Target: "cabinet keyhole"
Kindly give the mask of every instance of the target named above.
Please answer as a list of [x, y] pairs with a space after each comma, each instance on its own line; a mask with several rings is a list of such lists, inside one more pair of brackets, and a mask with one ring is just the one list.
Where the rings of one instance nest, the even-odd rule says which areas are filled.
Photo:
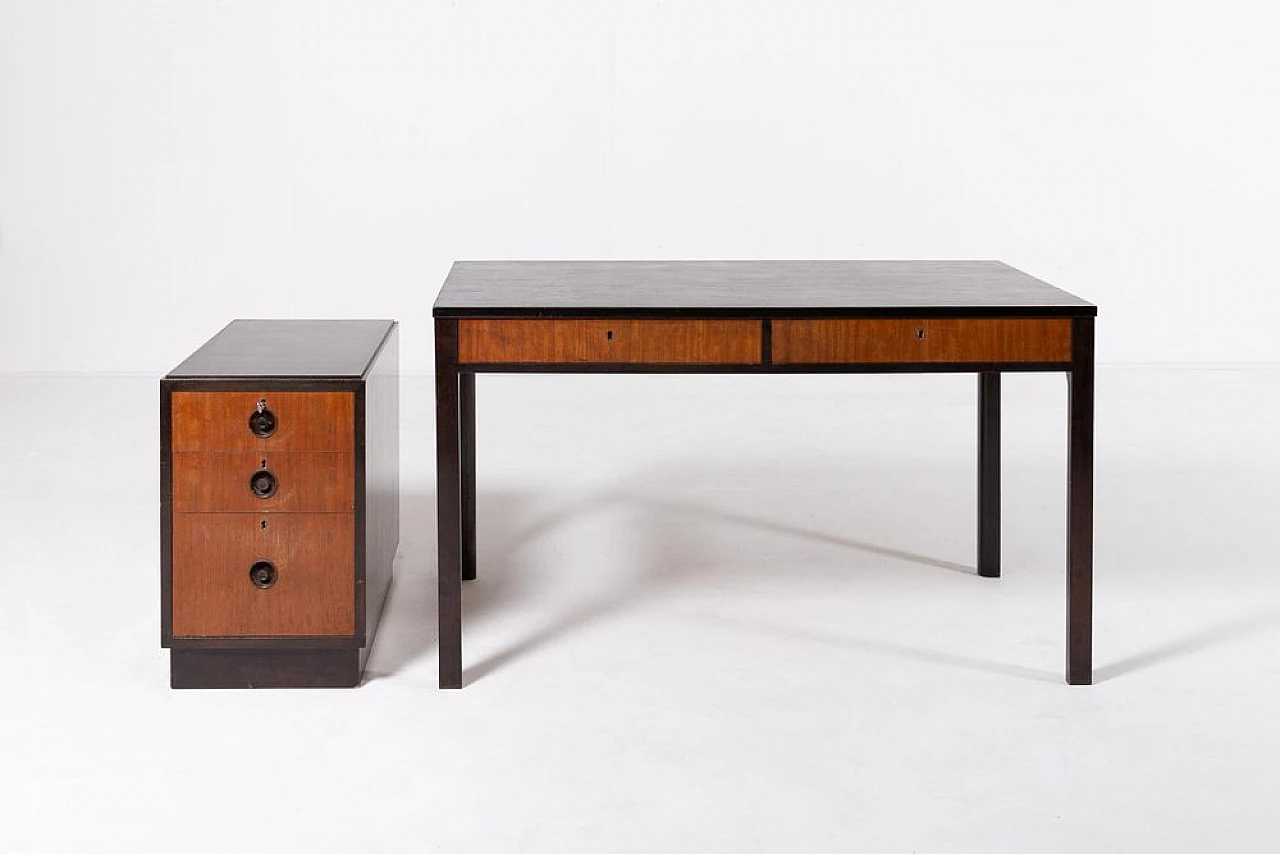
[[917, 339], [922, 340], [925, 338], [925, 330], [922, 328], [918, 328], [916, 331], [916, 335]]
[[614, 334], [612, 330], [608, 330], [606, 334], [607, 340], [613, 340]]

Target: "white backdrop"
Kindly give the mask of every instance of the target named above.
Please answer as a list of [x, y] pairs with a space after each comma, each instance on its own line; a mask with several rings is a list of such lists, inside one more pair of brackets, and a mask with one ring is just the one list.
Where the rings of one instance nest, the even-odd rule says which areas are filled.
[[1099, 357], [1103, 362], [1280, 362], [1267, 305], [1280, 279], [1280, 57], [1275, 4], [1259, 2], [766, 2], [283, 2], [0, 1], [0, 372], [162, 372], [235, 316], [388, 316], [402, 319], [404, 368], [431, 369], [430, 304], [453, 258], [886, 258], [999, 258], [1100, 303]]

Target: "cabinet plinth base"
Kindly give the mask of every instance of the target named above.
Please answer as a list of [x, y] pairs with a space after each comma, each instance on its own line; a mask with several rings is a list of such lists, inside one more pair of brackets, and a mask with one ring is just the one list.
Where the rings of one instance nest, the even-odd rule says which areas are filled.
[[171, 688], [334, 688], [357, 687], [360, 681], [359, 649], [350, 648], [325, 649], [171, 649]]

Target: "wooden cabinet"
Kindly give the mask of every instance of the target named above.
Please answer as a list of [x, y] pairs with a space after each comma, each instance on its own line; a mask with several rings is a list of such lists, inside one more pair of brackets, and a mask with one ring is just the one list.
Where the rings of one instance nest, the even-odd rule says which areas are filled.
[[161, 381], [162, 645], [171, 648], [171, 684], [175, 687], [338, 687], [358, 684], [389, 586], [398, 536], [398, 327], [391, 321], [235, 321]]

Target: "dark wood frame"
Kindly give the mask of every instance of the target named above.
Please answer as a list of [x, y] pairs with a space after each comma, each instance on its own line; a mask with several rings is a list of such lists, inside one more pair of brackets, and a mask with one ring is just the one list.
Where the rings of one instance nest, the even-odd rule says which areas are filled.
[[[917, 373], [968, 372], [979, 376], [978, 411], [978, 573], [991, 578], [1000, 576], [1000, 374], [1008, 371], [1065, 372], [1069, 385], [1068, 539], [1066, 681], [1074, 686], [1092, 683], [1093, 401], [1095, 307], [1008, 307], [995, 308], [837, 309], [756, 309], [656, 310], [600, 309], [537, 311], [526, 309], [462, 310], [436, 307], [435, 329], [439, 620], [439, 687], [463, 687], [461, 580], [475, 578], [475, 374], [482, 373], [564, 372], [571, 373]], [[760, 319], [762, 326], [762, 363], [746, 365], [661, 365], [584, 363], [458, 364], [458, 323], [460, 318], [526, 317], [574, 317], [578, 318], [741, 317]], [[931, 363], [774, 365], [771, 356], [771, 320], [780, 317], [1072, 318], [1071, 360], [1062, 362]]]

